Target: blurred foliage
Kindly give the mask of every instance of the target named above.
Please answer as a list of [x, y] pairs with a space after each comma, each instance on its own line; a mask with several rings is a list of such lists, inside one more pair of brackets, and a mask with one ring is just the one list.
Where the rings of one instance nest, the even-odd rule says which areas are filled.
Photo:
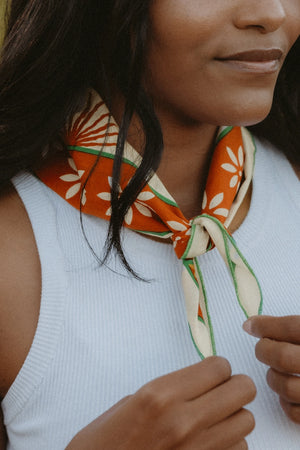
[[6, 0], [0, 0], [0, 45], [1, 45], [4, 35], [4, 13], [6, 2]]

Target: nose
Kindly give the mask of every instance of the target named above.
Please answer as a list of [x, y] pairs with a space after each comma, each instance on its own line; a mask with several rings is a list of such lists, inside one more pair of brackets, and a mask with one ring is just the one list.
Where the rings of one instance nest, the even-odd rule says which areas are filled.
[[258, 30], [262, 33], [268, 33], [276, 31], [284, 22], [286, 18], [286, 13], [283, 4], [285, 0], [250, 0], [252, 1], [241, 0], [240, 5], [236, 8], [235, 24], [238, 28], [245, 29], [253, 28]]

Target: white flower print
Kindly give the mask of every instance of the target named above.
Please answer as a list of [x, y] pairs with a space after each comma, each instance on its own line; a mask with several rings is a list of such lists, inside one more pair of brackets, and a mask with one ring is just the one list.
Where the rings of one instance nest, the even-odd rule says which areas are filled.
[[[75, 184], [69, 188], [67, 192], [65, 197], [67, 200], [75, 196], [80, 190], [82, 185], [81, 181], [80, 181], [85, 171], [83, 170], [77, 170], [74, 160], [72, 158], [68, 158], [68, 162], [71, 168], [76, 172], [77, 172], [77, 175], [73, 173], [64, 175], [61, 176], [60, 179], [66, 182], [75, 182]], [[81, 201], [82, 205], [85, 205], [86, 201], [86, 190], [84, 189], [82, 194], [82, 198]]]
[[[152, 215], [150, 208], [145, 202], [153, 198], [154, 198], [154, 194], [150, 192], [141, 192], [138, 196], [134, 203], [133, 203], [137, 210], [144, 216], [151, 217]], [[132, 207], [130, 207], [125, 217], [125, 222], [127, 225], [131, 225], [133, 218], [133, 211]], [[111, 192], [103, 192], [96, 195], [103, 200], [111, 202]], [[106, 216], [110, 216], [112, 211], [110, 206], [106, 212]], [[108, 181], [111, 188], [112, 186], [112, 178], [108, 176]], [[123, 192], [120, 186], [118, 188], [120, 194]]]
[[[191, 228], [189, 223], [185, 223], [174, 221], [167, 221], [167, 224], [172, 231], [176, 233], [181, 232], [186, 232], [184, 233], [186, 236], [190, 236], [191, 234]], [[182, 239], [182, 236], [176, 236], [173, 242], [173, 246], [174, 248], [176, 247], [178, 242]]]
[[[203, 198], [202, 209], [210, 209], [208, 210], [212, 211], [211, 215], [219, 215], [225, 217], [226, 219], [229, 213], [229, 210], [225, 208], [219, 208], [218, 206], [223, 202], [224, 198], [224, 194], [223, 192], [218, 194], [213, 197], [209, 204], [207, 208], [207, 201], [208, 201], [206, 192], [205, 190]], [[210, 214], [209, 211], [208, 214]]]
[[233, 164], [227, 163], [222, 164], [222, 168], [227, 171], [233, 174], [233, 175], [230, 181], [230, 187], [232, 188], [237, 187], [238, 190], [239, 184], [238, 182], [240, 178], [241, 180], [244, 161], [244, 152], [242, 146], [239, 147], [238, 152], [238, 159], [235, 155], [231, 149], [227, 146], [226, 149], [229, 156]]
[[177, 231], [182, 232], [187, 230], [188, 226], [180, 222], [174, 221], [167, 221], [167, 225], [173, 230], [176, 232]]

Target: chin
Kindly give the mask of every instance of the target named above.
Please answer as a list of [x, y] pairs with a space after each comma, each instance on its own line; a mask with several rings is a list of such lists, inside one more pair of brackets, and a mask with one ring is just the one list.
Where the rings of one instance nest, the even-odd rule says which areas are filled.
[[242, 109], [232, 111], [232, 113], [226, 114], [227, 120], [219, 123], [226, 124], [233, 126], [250, 126], [255, 125], [263, 121], [269, 114], [272, 106], [272, 102], [268, 102], [260, 105], [259, 104], [253, 105], [247, 105]]
[[249, 126], [254, 125], [264, 120], [269, 114], [273, 103], [274, 87], [276, 87], [272, 85], [270, 86], [257, 89], [250, 87], [246, 89], [227, 90], [226, 94], [224, 96], [223, 92], [219, 92], [219, 98], [216, 92], [213, 100], [206, 111], [211, 117], [213, 119], [214, 125]]
[[268, 115], [270, 111], [270, 107], [268, 110], [268, 111], [263, 114], [257, 115], [252, 117], [248, 117], [244, 119], [241, 118], [234, 123], [230, 123], [230, 125], [235, 126], [242, 126], [244, 127], [256, 125], [264, 120]]

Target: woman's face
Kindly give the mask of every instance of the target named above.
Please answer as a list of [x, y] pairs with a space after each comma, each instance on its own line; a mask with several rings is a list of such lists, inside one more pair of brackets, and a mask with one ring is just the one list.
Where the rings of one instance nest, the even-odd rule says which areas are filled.
[[300, 33], [300, 0], [153, 0], [150, 9], [150, 32], [145, 85], [153, 99], [158, 116], [168, 116], [186, 123], [207, 123], [217, 125], [248, 125], [256, 123], [265, 118], [271, 107], [276, 80], [285, 57]]

